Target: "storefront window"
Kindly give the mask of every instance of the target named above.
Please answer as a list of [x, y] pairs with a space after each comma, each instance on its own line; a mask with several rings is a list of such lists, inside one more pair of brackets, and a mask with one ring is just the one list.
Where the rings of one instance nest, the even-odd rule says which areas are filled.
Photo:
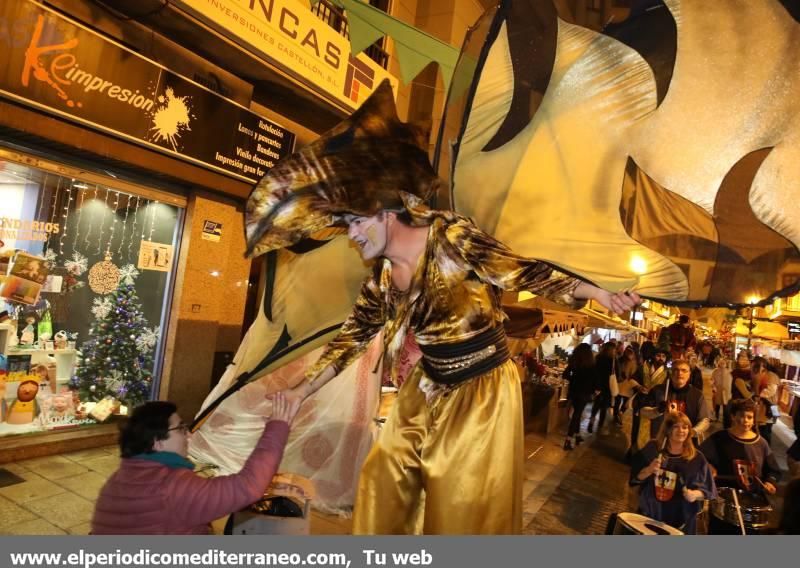
[[149, 194], [97, 183], [61, 175], [0, 159], [0, 436], [78, 427], [106, 421], [109, 417], [152, 397], [157, 385], [163, 328], [166, 322], [174, 264], [183, 212], [178, 206], [161, 202]]

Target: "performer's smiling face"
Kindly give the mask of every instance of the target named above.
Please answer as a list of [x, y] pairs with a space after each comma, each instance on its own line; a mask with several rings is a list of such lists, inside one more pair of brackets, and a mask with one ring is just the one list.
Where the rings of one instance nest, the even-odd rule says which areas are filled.
[[343, 218], [348, 224], [348, 237], [359, 247], [363, 260], [370, 260], [378, 257], [382, 255], [386, 247], [387, 241], [387, 213], [380, 213], [377, 215], [369, 217], [364, 217], [347, 215]]
[[689, 436], [690, 429], [688, 425], [682, 422], [679, 422], [673, 426], [670, 432], [669, 436], [671, 442], [675, 442], [681, 444], [683, 444]]

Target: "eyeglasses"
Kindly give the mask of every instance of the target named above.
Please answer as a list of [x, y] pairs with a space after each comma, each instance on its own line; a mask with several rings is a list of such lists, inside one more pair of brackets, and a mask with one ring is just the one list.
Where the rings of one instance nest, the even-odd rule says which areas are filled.
[[167, 429], [167, 432], [174, 431], [179, 431], [184, 434], [188, 433], [190, 430], [190, 426], [187, 424], [182, 422], [177, 426]]

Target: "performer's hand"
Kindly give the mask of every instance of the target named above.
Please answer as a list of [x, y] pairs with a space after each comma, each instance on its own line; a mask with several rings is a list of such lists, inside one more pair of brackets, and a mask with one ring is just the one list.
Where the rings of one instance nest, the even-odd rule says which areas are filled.
[[659, 456], [652, 460], [647, 469], [648, 469], [651, 476], [653, 474], [660, 468], [661, 464], [661, 457]]
[[284, 390], [280, 392], [290, 403], [295, 404], [299, 407], [305, 399], [309, 396], [310, 392], [309, 393], [310, 388], [307, 382], [305, 380], [293, 388]]
[[773, 483], [769, 482], [764, 482], [763, 485], [764, 489], [770, 494], [775, 494], [777, 490], [777, 489]]
[[291, 425], [299, 409], [302, 399], [288, 395], [289, 391], [281, 391], [268, 396], [267, 398], [271, 400], [273, 404], [270, 420], [279, 420]]
[[612, 293], [603, 289], [598, 289], [595, 299], [602, 305], [608, 309], [619, 315], [631, 310], [640, 304], [642, 300], [639, 295], [634, 292], [624, 292]]
[[634, 308], [641, 303], [641, 299], [639, 295], [634, 292], [624, 292], [613, 293], [609, 291], [587, 283], [583, 282], [576, 287], [574, 293], [574, 297], [580, 299], [594, 299], [608, 309], [619, 315]]
[[685, 487], [683, 489], [683, 494], [684, 498], [687, 502], [692, 503], [696, 502], [696, 501], [704, 499], [704, 495], [702, 491], [694, 489], [689, 489]]

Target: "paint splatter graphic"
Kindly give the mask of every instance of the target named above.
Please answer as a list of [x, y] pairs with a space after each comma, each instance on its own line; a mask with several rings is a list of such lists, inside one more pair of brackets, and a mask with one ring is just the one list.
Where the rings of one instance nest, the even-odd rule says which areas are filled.
[[165, 95], [158, 97], [159, 106], [155, 109], [152, 115], [151, 140], [160, 143], [168, 141], [174, 151], [180, 151], [178, 146], [182, 133], [191, 130], [189, 123], [193, 117], [190, 113], [190, 96], [179, 97], [175, 95], [172, 88], [167, 88]]

